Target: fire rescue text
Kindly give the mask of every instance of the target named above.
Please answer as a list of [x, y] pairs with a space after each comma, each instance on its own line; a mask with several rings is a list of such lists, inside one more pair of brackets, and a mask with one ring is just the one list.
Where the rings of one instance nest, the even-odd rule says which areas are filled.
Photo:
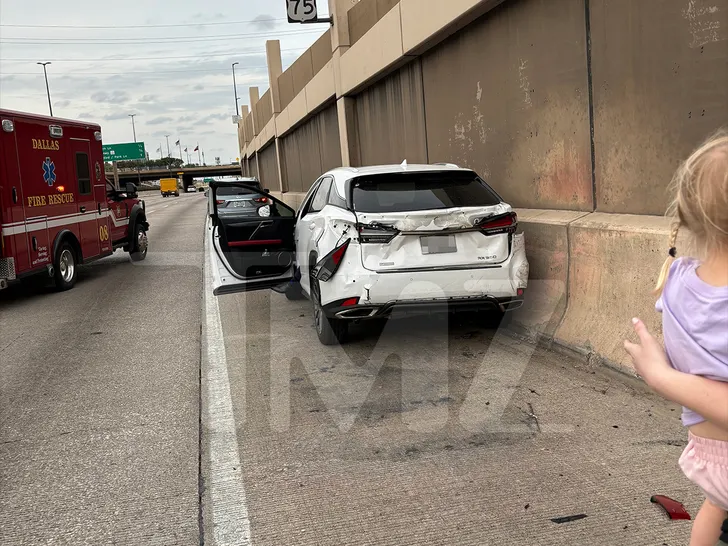
[[74, 203], [74, 195], [70, 193], [66, 194], [53, 194], [46, 196], [43, 195], [39, 196], [28, 196], [28, 207], [37, 207], [49, 205], [54, 205], [70, 203]]

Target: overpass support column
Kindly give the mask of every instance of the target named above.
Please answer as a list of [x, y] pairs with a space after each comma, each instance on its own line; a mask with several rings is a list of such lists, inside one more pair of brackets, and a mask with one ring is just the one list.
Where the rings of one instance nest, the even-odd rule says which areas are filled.
[[341, 81], [341, 57], [349, 48], [351, 44], [350, 40], [348, 18], [348, 11], [359, 0], [329, 0], [329, 12], [333, 20], [332, 39], [333, 64], [336, 89], [338, 121], [342, 162], [342, 166], [360, 166], [360, 160], [358, 136], [356, 121], [355, 98], [343, 96]]
[[246, 158], [248, 143], [248, 136], [246, 135], [245, 122], [249, 113], [248, 105], [243, 105], [241, 108], [241, 117], [239, 121], [239, 128], [238, 132], [239, 140], [239, 153], [241, 170], [242, 176], [247, 176], [244, 166], [246, 163]]
[[[269, 81], [270, 97], [271, 95], [273, 118], [275, 120], [282, 110], [278, 80], [282, 73], [282, 59], [281, 54], [280, 41], [276, 40], [270, 40], [266, 42], [266, 51]], [[287, 190], [287, 182], [285, 179], [284, 166], [281, 155], [282, 151], [279, 141], [276, 128], [276, 136], [274, 141], [278, 178], [277, 182], [279, 191], [283, 192]]]
[[[259, 87], [249, 87], [250, 106], [252, 118], [253, 133], [250, 137], [252, 143], [259, 133], [261, 128], [258, 125], [255, 113], [256, 109], [256, 104], [260, 101]], [[260, 170], [258, 160], [258, 150], [256, 149], [251, 151], [254, 155], [250, 158], [255, 164], [256, 177], [260, 180]]]

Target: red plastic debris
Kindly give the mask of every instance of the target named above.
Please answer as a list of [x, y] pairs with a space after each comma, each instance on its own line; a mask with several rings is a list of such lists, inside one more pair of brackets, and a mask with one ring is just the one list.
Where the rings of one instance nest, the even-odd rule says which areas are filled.
[[652, 503], [660, 504], [665, 510], [671, 520], [690, 520], [691, 518], [690, 514], [686, 511], [684, 505], [668, 497], [661, 495], [655, 495], [650, 498]]

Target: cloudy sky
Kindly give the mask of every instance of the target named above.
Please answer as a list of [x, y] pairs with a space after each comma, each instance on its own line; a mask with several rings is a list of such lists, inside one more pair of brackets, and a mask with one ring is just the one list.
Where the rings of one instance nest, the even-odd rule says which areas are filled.
[[[209, 165], [217, 155], [224, 164], [237, 156], [237, 134], [231, 118], [235, 111], [231, 64], [237, 60], [236, 73], [240, 104], [248, 104], [249, 86], [259, 86], [261, 94], [268, 88], [264, 41], [271, 39], [281, 40], [284, 70], [327, 29], [325, 25], [294, 25], [286, 23], [286, 0], [66, 0], [0, 0], [0, 108], [48, 114], [48, 106], [42, 67], [35, 62], [52, 61], [47, 68], [54, 116], [98, 122], [102, 126], [105, 143], [131, 142], [133, 138], [130, 114], [135, 114], [137, 139], [144, 142], [151, 157], [159, 157], [158, 147], [167, 153], [166, 134], [172, 147], [178, 138], [191, 151], [199, 141]], [[327, 1], [319, 0], [320, 15], [326, 17]]]

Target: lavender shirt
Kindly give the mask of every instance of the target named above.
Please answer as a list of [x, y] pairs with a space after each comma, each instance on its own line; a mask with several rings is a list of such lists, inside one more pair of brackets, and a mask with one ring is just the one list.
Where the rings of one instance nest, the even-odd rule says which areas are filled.
[[[696, 272], [699, 262], [681, 257], [672, 264], [666, 285], [662, 295], [656, 305], [657, 311], [663, 313], [663, 328], [665, 348], [672, 367], [679, 371], [715, 380], [728, 382], [728, 286], [717, 287], [709, 285], [699, 278]], [[703, 417], [688, 408], [683, 408], [682, 419], [683, 424], [688, 427], [705, 421]]]

